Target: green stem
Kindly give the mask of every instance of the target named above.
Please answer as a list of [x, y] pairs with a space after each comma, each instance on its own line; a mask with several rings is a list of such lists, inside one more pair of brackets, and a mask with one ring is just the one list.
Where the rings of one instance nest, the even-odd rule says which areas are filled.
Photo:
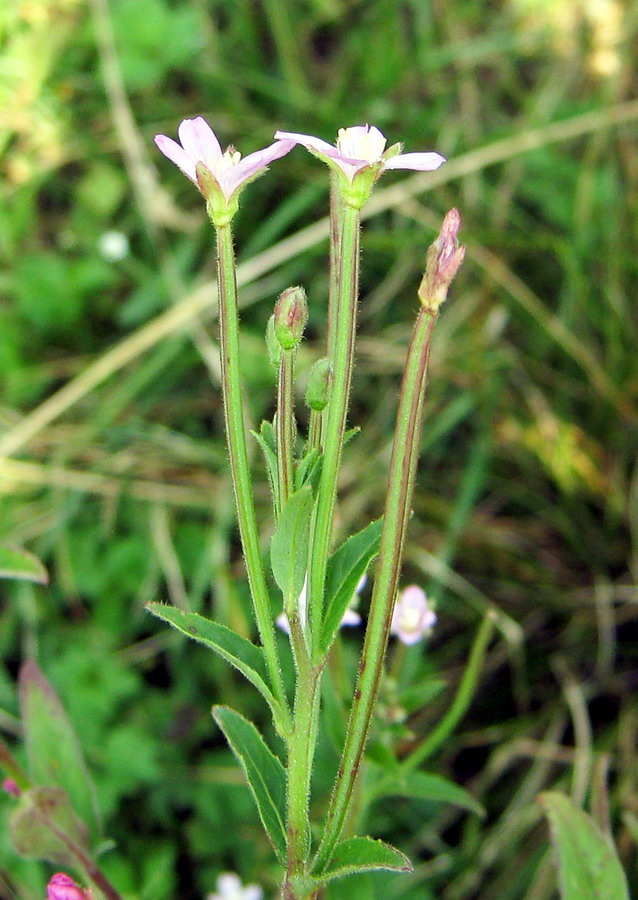
[[311, 410], [308, 432], [307, 450], [315, 449], [319, 451], [321, 450], [322, 442], [322, 425], [323, 413], [316, 410]]
[[478, 630], [472, 646], [468, 662], [452, 704], [445, 715], [434, 729], [422, 743], [402, 762], [401, 767], [404, 772], [413, 770], [434, 753], [454, 729], [467, 710], [474, 694], [483, 663], [484, 657], [493, 632], [496, 615], [491, 609], [485, 615]]
[[289, 731], [290, 718], [277, 651], [273, 619], [260, 549], [251, 484], [245, 433], [239, 362], [239, 322], [235, 262], [231, 226], [216, 226], [222, 382], [225, 420], [231, 473], [237, 510], [237, 516], [257, 625], [275, 696], [280, 701], [282, 721], [276, 723], [277, 727]]
[[436, 314], [422, 307], [419, 313], [408, 352], [399, 403], [389, 474], [381, 542], [369, 617], [346, 739], [336, 782], [324, 826], [323, 838], [317, 854], [315, 870], [320, 872], [329, 861], [340, 835], [363, 753], [373, 709], [379, 688], [402, 561], [404, 543], [411, 510], [421, 436], [426, 380], [432, 332], [436, 321]]
[[295, 350], [282, 350], [279, 370], [276, 426], [277, 424], [277, 455], [279, 490], [280, 503], [282, 508], [293, 492], [294, 469], [293, 464], [293, 453], [295, 434], [294, 405], [294, 372]]
[[331, 541], [333, 516], [352, 376], [358, 291], [360, 211], [344, 205], [341, 218], [341, 233], [339, 242], [338, 281], [336, 308], [331, 328], [333, 376], [324, 435], [324, 458], [311, 539], [311, 551], [309, 555], [309, 618], [313, 657], [315, 660], [318, 649], [326, 570]]

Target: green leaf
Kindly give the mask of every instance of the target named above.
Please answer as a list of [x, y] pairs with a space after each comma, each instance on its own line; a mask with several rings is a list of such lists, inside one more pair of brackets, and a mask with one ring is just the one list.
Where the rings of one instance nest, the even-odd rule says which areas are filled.
[[268, 685], [269, 681], [265, 659], [262, 649], [225, 626], [207, 619], [196, 613], [185, 612], [172, 606], [155, 602], [151, 602], [146, 605], [150, 612], [192, 639], [210, 648], [238, 670], [257, 688], [268, 703], [276, 717], [279, 718], [281, 711], [278, 703]]
[[538, 798], [549, 820], [552, 841], [557, 858], [559, 886], [562, 900], [629, 900], [627, 881], [616, 851], [610, 839], [604, 835], [592, 818], [575, 805], [568, 797], [558, 792], [544, 792]]
[[269, 421], [265, 420], [261, 424], [261, 429], [259, 433], [253, 430], [251, 433], [261, 447], [265, 460], [268, 479], [273, 501], [275, 516], [279, 514], [278, 470], [276, 444], [273, 427]]
[[19, 679], [20, 705], [30, 776], [35, 785], [60, 788], [65, 792], [77, 814], [88, 827], [94, 844], [99, 837], [101, 829], [94, 788], [85, 763], [80, 746], [69, 719], [56, 693], [39, 669], [34, 660], [29, 660], [21, 667]]
[[21, 549], [0, 545], [0, 578], [33, 582], [45, 585], [48, 581], [48, 573], [38, 558], [28, 552]]
[[326, 652], [340, 626], [343, 616], [352, 600], [361, 577], [365, 574], [371, 561], [378, 554], [383, 519], [378, 519], [356, 534], [350, 537], [337, 549], [328, 562], [326, 581], [326, 589], [327, 605], [322, 630], [321, 651]]
[[313, 505], [313, 499], [311, 487], [308, 484], [290, 497], [281, 512], [271, 543], [270, 553], [272, 570], [275, 580], [283, 594], [285, 607], [294, 602], [301, 592], [306, 574], [309, 536], [309, 528]]
[[90, 856], [87, 844], [87, 829], [74, 810], [65, 791], [57, 787], [35, 787], [26, 791], [21, 795], [19, 805], [11, 816], [9, 826], [13, 843], [17, 853], [25, 858], [45, 860], [57, 866], [77, 868], [80, 858]]
[[414, 871], [411, 862], [405, 855], [390, 845], [379, 840], [375, 840], [369, 837], [353, 837], [340, 842], [336, 847], [330, 862], [321, 874], [317, 876], [318, 880], [324, 883], [331, 880], [356, 873], [381, 869], [405, 872]]
[[286, 832], [285, 828], [286, 812], [286, 777], [283, 765], [267, 746], [255, 726], [239, 714], [228, 707], [214, 706], [212, 712], [215, 720], [223, 732], [245, 775], [263, 824], [279, 860], [284, 862], [286, 854]]
[[370, 793], [370, 801], [385, 797], [400, 796], [408, 798], [443, 803], [449, 803], [473, 812], [482, 817], [486, 814], [481, 805], [468, 791], [451, 781], [437, 774], [426, 772], [409, 772], [404, 774], [398, 773], [385, 778], [378, 784], [373, 786]]
[[314, 493], [316, 492], [323, 465], [323, 456], [317, 448], [312, 448], [299, 462], [295, 474], [295, 485], [297, 490], [301, 489], [306, 484], [310, 485]]

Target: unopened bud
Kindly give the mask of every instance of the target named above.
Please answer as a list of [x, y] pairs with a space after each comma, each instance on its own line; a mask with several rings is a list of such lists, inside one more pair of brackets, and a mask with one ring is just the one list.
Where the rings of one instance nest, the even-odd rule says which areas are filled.
[[312, 410], [319, 412], [324, 410], [328, 402], [330, 385], [332, 378], [332, 365], [330, 359], [326, 358], [322, 358], [315, 363], [311, 369], [307, 386], [306, 395], [306, 404]]
[[302, 287], [291, 287], [282, 292], [277, 301], [274, 312], [274, 332], [277, 340], [283, 350], [293, 350], [301, 340], [308, 317], [308, 309], [305, 291]]
[[418, 293], [422, 306], [433, 312], [437, 312], [440, 306], [446, 299], [449, 287], [459, 269], [465, 254], [465, 247], [459, 245], [457, 238], [460, 223], [460, 215], [455, 208], [448, 212], [443, 221], [440, 233], [427, 252], [426, 261], [426, 269]]
[[2, 790], [7, 794], [19, 798], [21, 795], [21, 791], [18, 785], [14, 779], [8, 777], [3, 780], [2, 785]]
[[56, 873], [50, 880], [47, 886], [47, 900], [87, 900], [87, 894], [77, 886], [71, 877], [63, 873]]

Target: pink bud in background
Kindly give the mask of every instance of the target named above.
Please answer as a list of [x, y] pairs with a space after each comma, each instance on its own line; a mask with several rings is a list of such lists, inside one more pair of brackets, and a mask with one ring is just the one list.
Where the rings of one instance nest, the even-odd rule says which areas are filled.
[[47, 886], [47, 900], [87, 900], [87, 894], [79, 888], [71, 877], [63, 873], [56, 873], [50, 880]]
[[21, 794], [21, 790], [15, 781], [11, 778], [8, 777], [3, 780], [2, 785], [2, 790], [6, 793], [17, 798], [19, 798]]

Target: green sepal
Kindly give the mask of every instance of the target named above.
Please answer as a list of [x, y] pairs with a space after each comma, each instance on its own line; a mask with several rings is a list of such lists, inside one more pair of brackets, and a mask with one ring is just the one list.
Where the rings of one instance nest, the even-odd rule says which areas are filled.
[[271, 708], [278, 727], [286, 728], [286, 715], [270, 689], [267, 667], [263, 650], [247, 639], [225, 626], [210, 620], [196, 613], [186, 612], [169, 605], [155, 602], [146, 603], [146, 608], [154, 615], [166, 622], [190, 638], [210, 648], [236, 669], [257, 688]]
[[558, 868], [558, 881], [562, 900], [630, 900], [627, 880], [613, 843], [600, 829], [591, 816], [582, 811], [570, 798], [558, 792], [546, 792], [539, 795], [538, 799], [549, 821], [551, 836]]
[[234, 710], [223, 706], [214, 706], [212, 712], [213, 717], [224, 734], [234, 754], [244, 773], [264, 827], [280, 862], [285, 862], [287, 844], [285, 827], [286, 815], [286, 775], [282, 763], [271, 751], [254, 725]]
[[361, 577], [365, 574], [371, 561], [378, 553], [383, 519], [380, 518], [371, 523], [358, 533], [349, 537], [332, 555], [328, 562], [326, 578], [326, 609], [323, 621], [320, 648], [322, 654], [327, 652], [340, 626], [343, 616], [351, 602]]

